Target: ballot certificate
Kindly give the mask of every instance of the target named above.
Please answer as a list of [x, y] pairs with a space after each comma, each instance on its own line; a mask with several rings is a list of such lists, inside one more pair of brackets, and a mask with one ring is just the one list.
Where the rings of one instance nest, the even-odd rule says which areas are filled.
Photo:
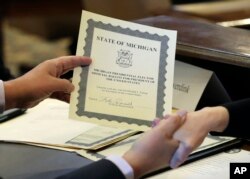
[[80, 119], [89, 122], [111, 126], [124, 127], [136, 130], [146, 130], [151, 124], [152, 120], [156, 117], [160, 117], [167, 113], [171, 113], [172, 105], [173, 81], [176, 40], [177, 32], [174, 31], [156, 28], [116, 19], [99, 15], [85, 11], [83, 10], [77, 48], [77, 55], [84, 56], [90, 56], [93, 60], [91, 65], [86, 67], [79, 67], [74, 70], [73, 82], [75, 89], [71, 95], [70, 110], [70, 117], [74, 119]]

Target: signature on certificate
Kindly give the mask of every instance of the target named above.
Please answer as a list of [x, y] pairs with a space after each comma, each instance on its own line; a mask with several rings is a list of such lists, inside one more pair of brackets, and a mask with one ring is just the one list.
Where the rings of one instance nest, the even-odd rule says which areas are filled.
[[89, 101], [90, 100], [98, 102], [102, 102], [112, 106], [115, 106], [129, 108], [134, 108], [132, 101], [124, 101], [123, 99], [119, 98], [114, 98], [114, 99], [110, 97], [102, 97], [98, 99], [99, 98], [89, 97]]

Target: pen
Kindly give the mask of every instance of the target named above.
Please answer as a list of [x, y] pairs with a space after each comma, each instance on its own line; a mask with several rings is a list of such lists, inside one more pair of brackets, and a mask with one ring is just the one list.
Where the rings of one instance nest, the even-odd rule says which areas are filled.
[[12, 109], [4, 111], [4, 113], [0, 114], [0, 123], [7, 121], [17, 116], [21, 115], [25, 113], [26, 109], [15, 108], [13, 109]]

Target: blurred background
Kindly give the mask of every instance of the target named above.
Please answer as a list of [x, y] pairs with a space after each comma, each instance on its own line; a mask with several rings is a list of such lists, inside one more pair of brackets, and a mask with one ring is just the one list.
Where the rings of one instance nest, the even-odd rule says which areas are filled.
[[250, 0], [159, 0], [48, 0], [1, 0], [0, 5], [0, 66], [6, 65], [9, 71], [1, 67], [2, 79], [8, 79], [11, 75], [15, 77], [21, 75], [42, 61], [64, 55], [75, 54], [76, 45], [82, 9], [117, 18], [127, 20], [133, 20], [151, 16], [164, 15], [170, 15], [195, 17], [206, 20], [225, 26], [230, 26], [249, 29], [250, 19]]

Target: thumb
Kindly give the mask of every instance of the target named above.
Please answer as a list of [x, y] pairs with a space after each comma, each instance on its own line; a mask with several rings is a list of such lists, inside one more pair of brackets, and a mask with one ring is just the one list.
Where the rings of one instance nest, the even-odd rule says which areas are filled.
[[176, 168], [184, 162], [188, 157], [188, 156], [192, 151], [193, 150], [189, 147], [187, 147], [185, 143], [181, 142], [180, 142], [179, 146], [175, 152], [170, 162], [170, 167], [172, 168]]

